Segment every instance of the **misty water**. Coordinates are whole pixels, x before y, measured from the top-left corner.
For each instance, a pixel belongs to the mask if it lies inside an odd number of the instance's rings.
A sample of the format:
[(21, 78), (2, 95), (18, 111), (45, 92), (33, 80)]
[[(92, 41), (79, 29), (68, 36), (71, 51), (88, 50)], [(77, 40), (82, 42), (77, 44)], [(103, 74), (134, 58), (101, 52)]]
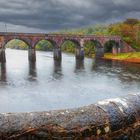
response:
[(83, 106), (95, 103), (100, 100), (122, 96), (133, 93), (138, 93), (140, 90), (140, 64), (122, 63), (116, 61), (94, 60), (96, 59), (85, 58), (84, 62), (76, 61), (74, 55), (70, 54), (62, 53), (62, 63), (53, 60), (53, 52), (37, 52), (37, 60), (36, 64), (29, 64), (28, 59), (28, 51), (6, 49), (6, 55), (7, 61), (5, 65), (3, 64), (0, 65), (0, 112), (21, 112), (38, 111), (57, 110), (55, 109), (73, 108)]

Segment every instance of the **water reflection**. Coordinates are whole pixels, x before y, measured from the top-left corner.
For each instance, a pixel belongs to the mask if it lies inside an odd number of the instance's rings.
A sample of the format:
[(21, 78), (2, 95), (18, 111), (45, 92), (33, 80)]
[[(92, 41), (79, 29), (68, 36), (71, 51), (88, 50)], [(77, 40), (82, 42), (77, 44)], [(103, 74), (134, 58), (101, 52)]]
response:
[[(0, 64), (0, 106), (0, 112), (17, 112), (40, 111), (53, 110), (57, 109), (70, 108), (88, 105), (88, 104), (92, 104), (100, 100), (110, 98), (127, 95), (129, 93), (136, 93), (140, 91), (140, 64), (122, 63), (115, 61), (85, 58), (84, 61), (75, 60), (75, 55), (63, 54), (62, 63), (59, 61), (54, 61), (51, 52), (37, 52), (37, 63), (29, 63), (27, 59), (27, 51), (13, 50), (7, 49), (7, 60), (6, 64)], [(7, 81), (5, 82), (1, 82), (2, 81)]]
[(92, 71), (96, 70), (98, 62), (97, 64), (96, 59), (93, 59), (92, 62), (91, 71)]
[(29, 62), (29, 80), (36, 80), (37, 74), (36, 63), (34, 62)]
[(91, 70), (100, 74), (104, 74), (110, 77), (115, 77), (117, 76), (121, 82), (126, 82), (128, 83), (134, 81), (138, 81), (136, 80), (140, 81), (140, 65), (138, 64), (131, 63), (127, 62), (122, 62), (114, 60), (106, 60), (98, 59), (94, 59), (92, 63), (92, 67)]
[(62, 68), (61, 61), (57, 60), (54, 60), (53, 71), (53, 77), (56, 79), (61, 79), (63, 75), (62, 72)]
[(101, 67), (105, 65), (103, 60), (101, 59), (96, 59), (96, 58), (92, 60), (91, 72), (92, 71), (99, 71)]
[(119, 71), (118, 76), (123, 83), (126, 82), (124, 83), (129, 83), (129, 84), (133, 82), (140, 81), (140, 65), (139, 64), (129, 63), (125, 62), (126, 63), (122, 62), (124, 63), (120, 63), (116, 64), (116, 66), (114, 64), (114, 67), (117, 67), (119, 68)]
[(0, 66), (0, 81), (5, 82), (6, 82), (6, 63), (1, 63)]
[(85, 68), (84, 64), (84, 60), (82, 60), (76, 59), (75, 68), (75, 72), (83, 71)]
[(122, 62), (123, 70), (127, 72), (127, 73), (130, 72), (134, 74), (140, 74), (140, 64), (130, 63), (124, 62), (123, 64)]

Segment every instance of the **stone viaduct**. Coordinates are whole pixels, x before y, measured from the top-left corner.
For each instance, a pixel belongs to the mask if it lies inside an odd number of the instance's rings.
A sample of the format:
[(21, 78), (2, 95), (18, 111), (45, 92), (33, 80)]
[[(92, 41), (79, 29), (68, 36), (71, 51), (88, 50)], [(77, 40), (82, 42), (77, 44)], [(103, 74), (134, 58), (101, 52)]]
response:
[(54, 55), (54, 59), (59, 60), (61, 60), (61, 46), (64, 42), (68, 40), (73, 42), (75, 45), (76, 50), (75, 53), (77, 59), (83, 59), (84, 57), (84, 45), (87, 41), (91, 41), (94, 42), (95, 46), (95, 53), (96, 57), (102, 57), (104, 54), (104, 47), (107, 42), (112, 41), (114, 42), (114, 45), (112, 47), (112, 53), (115, 54), (122, 52), (129, 52), (134, 50), (128, 45), (124, 42), (122, 41), (121, 37), (117, 36), (106, 36), (88, 35), (78, 35), (60, 34), (50, 34), (32, 33), (22, 33), (4, 32), (0, 32), (0, 62), (6, 62), (5, 49), (5, 45), (10, 41), (14, 39), (18, 39), (23, 41), (29, 46), (28, 51), (29, 61), (35, 62), (36, 60), (36, 51), (35, 47), (38, 42), (42, 40), (46, 40), (50, 42), (52, 44), (53, 48)]

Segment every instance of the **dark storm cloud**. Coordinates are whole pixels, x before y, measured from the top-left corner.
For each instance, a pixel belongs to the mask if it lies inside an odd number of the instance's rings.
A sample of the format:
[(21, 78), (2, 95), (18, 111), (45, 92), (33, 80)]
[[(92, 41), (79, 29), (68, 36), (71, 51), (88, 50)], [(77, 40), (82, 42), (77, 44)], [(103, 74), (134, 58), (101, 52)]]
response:
[(27, 27), (38, 28), (46, 31), (51, 30), (56, 30), (68, 28), (74, 28), (76, 27), (90, 25), (96, 23), (108, 23), (121, 20), (129, 17), (138, 18), (140, 15), (140, 0), (30, 0), (26, 1), (20, 0), (1, 0), (0, 3), (0, 22), (5, 23)]

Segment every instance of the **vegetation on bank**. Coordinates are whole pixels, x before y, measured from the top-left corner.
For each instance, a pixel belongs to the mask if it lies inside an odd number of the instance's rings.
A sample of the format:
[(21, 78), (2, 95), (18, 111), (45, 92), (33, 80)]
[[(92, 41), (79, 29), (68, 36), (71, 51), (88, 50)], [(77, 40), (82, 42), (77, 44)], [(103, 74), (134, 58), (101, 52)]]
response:
[(140, 52), (132, 52), (128, 53), (121, 53), (116, 55), (110, 54), (112, 53), (107, 53), (104, 55), (104, 59), (108, 59), (117, 60), (124, 61), (133, 62), (140, 63)]

